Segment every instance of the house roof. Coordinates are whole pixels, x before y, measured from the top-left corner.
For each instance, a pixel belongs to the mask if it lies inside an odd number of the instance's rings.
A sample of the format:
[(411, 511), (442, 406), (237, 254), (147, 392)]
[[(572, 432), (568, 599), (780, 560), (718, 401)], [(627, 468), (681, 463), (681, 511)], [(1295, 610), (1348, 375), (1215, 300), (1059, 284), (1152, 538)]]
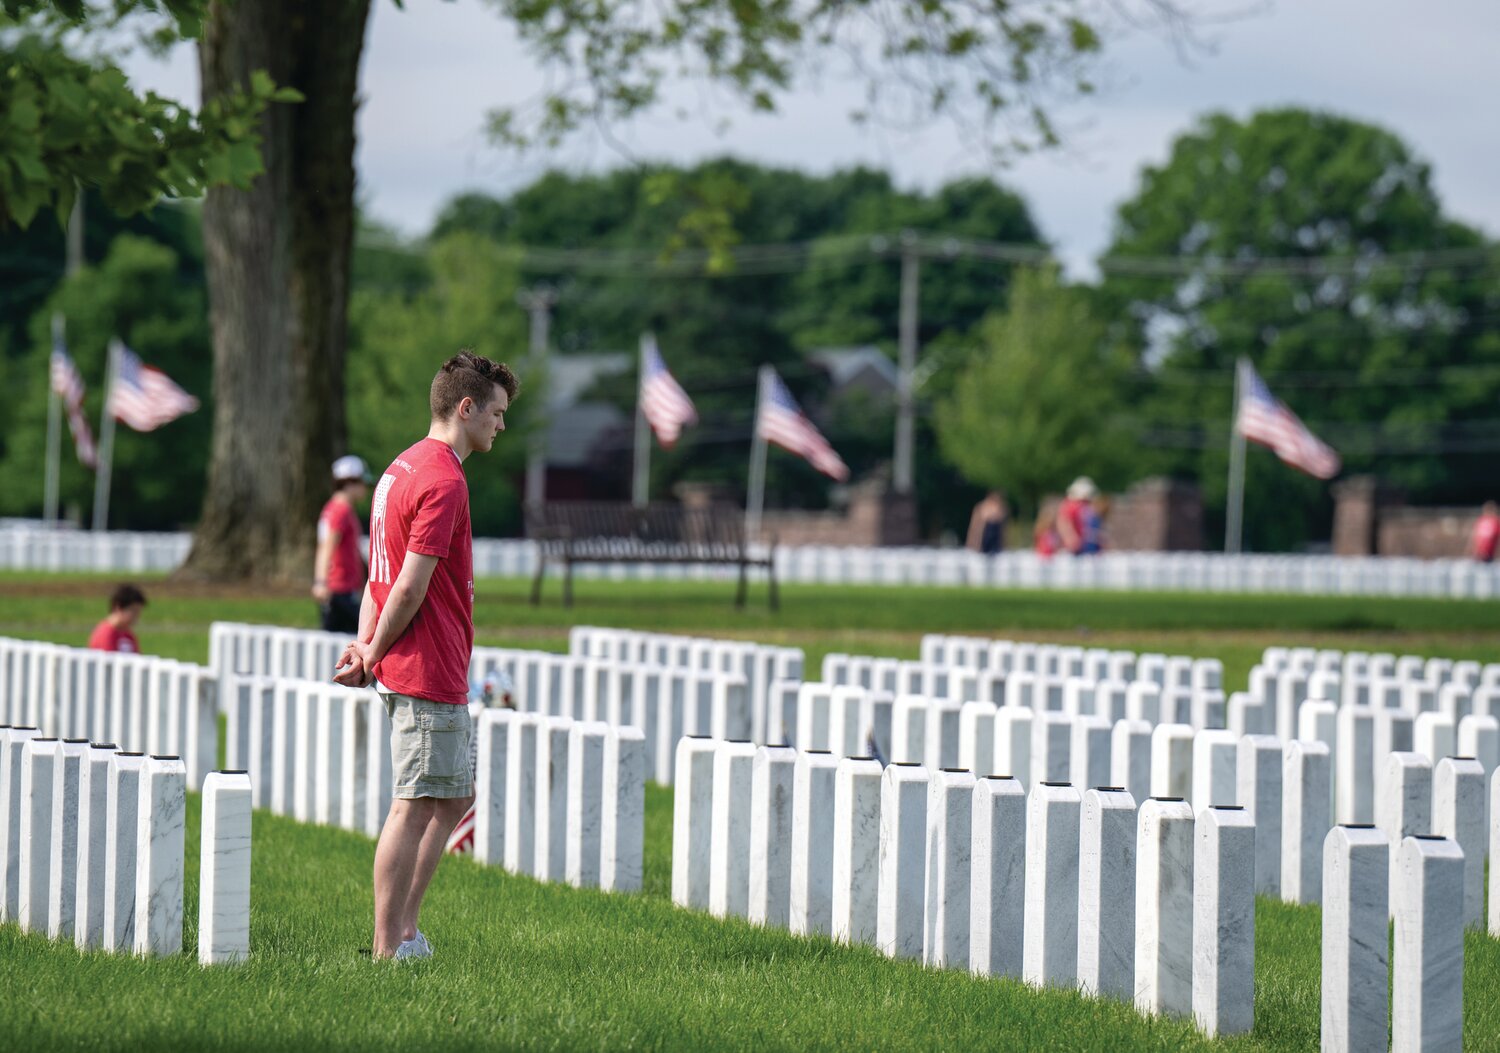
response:
[(897, 386), (897, 369), (895, 363), (878, 347), (871, 345), (814, 349), (807, 357), (828, 371), (836, 391), (858, 382), (866, 386), (885, 386), (894, 391)]

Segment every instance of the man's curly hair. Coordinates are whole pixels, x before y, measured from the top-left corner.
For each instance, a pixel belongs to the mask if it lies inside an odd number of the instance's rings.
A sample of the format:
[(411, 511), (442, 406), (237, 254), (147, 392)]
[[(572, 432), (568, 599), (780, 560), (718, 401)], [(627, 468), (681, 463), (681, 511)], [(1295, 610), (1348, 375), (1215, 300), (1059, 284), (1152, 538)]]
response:
[(430, 407), (433, 420), (448, 420), (465, 397), (472, 399), (476, 406), (483, 407), (490, 403), (497, 385), (504, 390), (512, 403), (517, 396), (520, 388), (519, 381), (507, 365), (495, 362), (477, 354), (471, 349), (465, 348), (445, 362), (434, 378), (430, 393)]

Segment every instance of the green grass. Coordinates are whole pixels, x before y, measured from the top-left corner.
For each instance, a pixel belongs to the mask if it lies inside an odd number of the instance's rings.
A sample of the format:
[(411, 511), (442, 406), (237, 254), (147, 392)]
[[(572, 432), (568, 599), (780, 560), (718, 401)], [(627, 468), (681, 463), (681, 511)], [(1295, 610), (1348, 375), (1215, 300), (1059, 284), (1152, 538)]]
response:
[[(553, 582), (541, 607), (529, 606), (527, 581), (489, 578), (476, 583), (476, 630), (479, 643), (561, 650), (574, 623), (747, 638), (804, 647), (813, 669), (830, 650), (913, 658), (923, 632), (962, 633), (1218, 657), (1225, 662), (1226, 684), (1241, 687), (1265, 646), (1288, 643), (1500, 661), (1500, 603), (1450, 600), (1097, 592), (1054, 592), (860, 586), (785, 586), (781, 612), (768, 611), (760, 588), (745, 611), (733, 610), (731, 584), (690, 582), (645, 583), (585, 581), (577, 583), (575, 607), (563, 609)], [(142, 645), (151, 652), (201, 662), (207, 657), (207, 623), (217, 619), (313, 627), (317, 620), (312, 600), (274, 589), (224, 590), (145, 579), (150, 600), (141, 629)], [(103, 612), (111, 578), (76, 575), (0, 574), (0, 632), (81, 645)]]
[[(889, 961), (875, 953), (676, 909), (669, 902), (671, 792), (649, 788), (645, 887), (641, 895), (608, 895), (520, 878), (461, 859), (444, 860), (429, 896), (422, 921), (438, 952), (428, 963), (373, 963), (368, 959), (372, 842), (357, 834), (303, 825), (261, 812), (254, 817), (252, 961), (240, 967), (202, 970), (189, 955), (163, 962), (87, 954), (0, 925), (0, 1034), (16, 1037), (15, 1049), (453, 1049), (818, 1049), (1315, 1050), (1318, 1045), (1319, 911), (1261, 900), (1257, 910), (1257, 1024), (1251, 1036), (1210, 1043), (1184, 1021), (1148, 1020), (1121, 1003)], [(1465, 1047), (1476, 1052), (1500, 1048), (1500, 941), (1471, 933), (1466, 954)], [(186, 942), (196, 946), (198, 800), (189, 803)]]
[[(1233, 1041), (1209, 1042), (1185, 1022), (1145, 1019), (1127, 1005), (885, 960), (875, 953), (677, 910), (669, 903), (671, 791), (647, 788), (645, 887), (640, 895), (614, 896), (537, 883), (455, 858), (442, 863), (422, 921), (439, 954), (428, 963), (372, 963), (359, 952), (369, 946), (371, 841), (356, 834), (307, 826), (259, 812), (255, 819), (251, 963), (232, 969), (201, 970), (190, 955), (164, 962), (87, 954), (0, 925), (0, 1032), (6, 1049), (442, 1049), (842, 1049), (1315, 1050), (1319, 1041), (1319, 911), (1262, 900), (1257, 904), (1257, 1029)], [(477, 618), (482, 642), (561, 648), (572, 621), (787, 641), (806, 648), (814, 662), (831, 649), (914, 657), (921, 632), (935, 630), (1102, 643), (1220, 656), (1230, 684), (1238, 687), (1261, 648), (1271, 643), (1299, 643), (1500, 659), (1500, 605), (1456, 602), (1098, 594), (991, 593), (937, 589), (789, 587), (780, 616), (758, 609), (736, 614), (725, 585), (580, 583), (575, 610), (527, 607), (522, 582), (479, 582)], [(286, 594), (224, 594), (148, 581), (153, 598), (141, 636), (148, 650), (201, 661), (207, 654), (207, 623), (215, 618), (311, 625), (312, 603)], [(0, 575), (0, 633), (80, 643), (96, 619), (106, 579)], [(1500, 941), (1472, 932), (1466, 946), (1465, 1049), (1500, 1053)], [(196, 942), (197, 801), (191, 798), (188, 834), (187, 947)]]

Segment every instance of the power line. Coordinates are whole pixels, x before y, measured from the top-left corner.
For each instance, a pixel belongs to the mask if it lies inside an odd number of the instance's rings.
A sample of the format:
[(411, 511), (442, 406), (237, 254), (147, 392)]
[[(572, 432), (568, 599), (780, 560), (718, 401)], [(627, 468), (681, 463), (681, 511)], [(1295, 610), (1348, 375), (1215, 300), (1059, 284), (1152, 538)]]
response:
[[(792, 242), (737, 245), (715, 252), (705, 249), (683, 249), (669, 254), (655, 248), (569, 248), (499, 244), (499, 251), (517, 265), (541, 272), (590, 274), (701, 274), (711, 277), (755, 276), (804, 270), (812, 262), (848, 265), (873, 259), (898, 259), (904, 250), (923, 260), (985, 260), (1011, 265), (1041, 265), (1059, 262), (1050, 248), (1036, 244), (1003, 242), (965, 236), (915, 232), (908, 238), (891, 232), (837, 235)], [(1485, 245), (1385, 253), (1369, 252), (1270, 257), (1103, 256), (1096, 263), (1103, 273), (1147, 277), (1242, 277), (1266, 275), (1309, 277), (1365, 277), (1393, 271), (1412, 273), (1490, 265), (1500, 261), (1500, 246)], [(425, 253), (425, 246), (366, 236), (358, 247), (414, 254)], [(711, 269), (721, 258), (734, 264), (722, 273)]]

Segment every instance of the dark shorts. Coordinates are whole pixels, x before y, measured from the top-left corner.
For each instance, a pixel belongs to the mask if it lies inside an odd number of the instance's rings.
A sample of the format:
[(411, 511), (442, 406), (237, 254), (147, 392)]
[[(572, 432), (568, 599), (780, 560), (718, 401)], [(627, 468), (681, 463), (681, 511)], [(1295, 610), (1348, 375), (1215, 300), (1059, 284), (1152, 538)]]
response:
[(320, 605), (322, 627), (324, 631), (352, 634), (357, 633), (362, 597), (361, 592), (331, 594), (328, 604)]

